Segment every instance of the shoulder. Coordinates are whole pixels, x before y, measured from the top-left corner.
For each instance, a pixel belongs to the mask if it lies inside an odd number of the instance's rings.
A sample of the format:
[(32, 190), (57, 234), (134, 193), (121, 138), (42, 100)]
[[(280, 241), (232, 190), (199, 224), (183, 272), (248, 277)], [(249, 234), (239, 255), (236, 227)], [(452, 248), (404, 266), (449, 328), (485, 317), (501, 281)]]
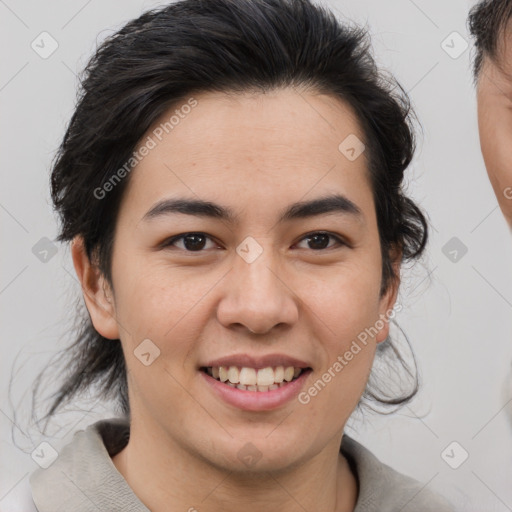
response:
[(112, 462), (111, 456), (119, 451), (127, 443), (129, 435), (129, 422), (123, 418), (112, 418), (99, 421), (75, 432), (71, 441), (55, 450), (56, 456), (45, 468), (41, 467), (31, 473), (29, 479), (33, 500), (36, 506), (36, 512), (60, 512), (90, 510), (88, 502), (84, 502), (84, 497), (94, 496), (95, 510), (129, 510), (135, 512), (148, 512), (147, 508), (142, 504)]
[(26, 475), (9, 493), (0, 500), (0, 512), (38, 512), (38, 511), (32, 498), (32, 493), (28, 477)]
[(394, 512), (398, 510), (405, 512), (454, 512), (453, 506), (440, 496), (427, 489), (427, 485), (397, 471), (382, 462), (371, 452), (361, 444), (348, 436), (344, 434), (340, 450), (346, 457), (356, 474), (359, 482), (359, 496), (354, 512)]

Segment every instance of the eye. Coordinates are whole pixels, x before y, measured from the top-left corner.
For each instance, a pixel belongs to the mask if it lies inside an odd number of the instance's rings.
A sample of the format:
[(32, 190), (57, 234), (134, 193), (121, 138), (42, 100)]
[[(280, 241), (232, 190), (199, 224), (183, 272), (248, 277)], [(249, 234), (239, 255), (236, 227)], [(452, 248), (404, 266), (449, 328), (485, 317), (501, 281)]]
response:
[[(211, 238), (204, 233), (196, 232), (192, 232), (175, 236), (165, 241), (162, 245), (163, 249), (172, 246), (176, 247), (179, 249), (183, 249), (189, 252), (200, 252), (204, 249), (206, 244), (206, 240), (211, 240)], [(183, 241), (182, 247), (178, 247), (174, 244), (178, 241)]]
[(307, 240), (314, 247), (308, 247), (316, 251), (328, 248), (332, 248), (332, 246), (329, 246), (329, 238), (334, 239), (339, 245), (344, 246), (349, 246), (341, 238), (337, 236), (327, 232), (315, 232), (305, 236), (302, 240)]
[[(198, 232), (191, 232), (178, 235), (170, 238), (161, 244), (161, 248), (174, 247), (184, 250), (188, 252), (202, 252), (206, 247), (208, 239), (213, 242), (211, 238), (204, 233)], [(332, 248), (334, 247), (329, 244), (329, 239), (334, 240), (339, 245), (344, 246), (348, 246), (348, 244), (338, 236), (327, 232), (318, 232), (311, 233), (303, 237), (302, 241), (307, 240), (310, 246), (309, 248), (315, 251)], [(176, 244), (177, 242), (181, 242), (182, 246), (181, 247)]]

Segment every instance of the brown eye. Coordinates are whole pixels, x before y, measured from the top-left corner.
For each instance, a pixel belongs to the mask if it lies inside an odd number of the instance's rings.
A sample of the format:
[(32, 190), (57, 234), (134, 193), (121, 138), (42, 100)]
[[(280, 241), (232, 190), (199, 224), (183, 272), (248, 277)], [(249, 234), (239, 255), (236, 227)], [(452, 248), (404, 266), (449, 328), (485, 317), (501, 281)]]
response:
[(318, 232), (307, 235), (302, 239), (308, 241), (309, 248), (316, 251), (325, 249), (334, 247), (329, 245), (329, 239), (334, 239), (338, 244), (343, 246), (347, 244), (339, 237), (330, 233), (324, 232)]
[[(188, 252), (201, 252), (205, 247), (207, 240), (212, 240), (208, 236), (203, 233), (186, 233), (173, 237), (165, 242), (164, 241), (163, 248), (171, 247), (175, 247), (179, 249), (182, 249)], [(175, 245), (177, 241), (183, 241), (181, 248)]]

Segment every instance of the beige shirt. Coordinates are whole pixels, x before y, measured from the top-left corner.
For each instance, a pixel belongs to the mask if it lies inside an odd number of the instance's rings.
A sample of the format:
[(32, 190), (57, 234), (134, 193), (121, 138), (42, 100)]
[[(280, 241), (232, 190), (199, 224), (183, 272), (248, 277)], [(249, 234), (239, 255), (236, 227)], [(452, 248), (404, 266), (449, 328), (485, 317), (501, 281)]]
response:
[[(47, 469), (39, 468), (29, 476), (32, 498), (24, 495), (25, 503), (30, 501), (31, 507), (24, 505), (23, 512), (97, 512), (101, 511), (146, 512), (150, 510), (138, 499), (110, 458), (122, 450), (129, 440), (129, 424), (126, 419), (112, 418), (99, 421), (75, 433), (73, 439), (61, 449), (57, 458)], [(417, 481), (396, 471), (376, 458), (369, 450), (353, 439), (344, 434), (340, 450), (348, 460), (359, 482), (359, 495), (354, 512), (453, 512), (453, 508), (445, 500), (434, 494)]]

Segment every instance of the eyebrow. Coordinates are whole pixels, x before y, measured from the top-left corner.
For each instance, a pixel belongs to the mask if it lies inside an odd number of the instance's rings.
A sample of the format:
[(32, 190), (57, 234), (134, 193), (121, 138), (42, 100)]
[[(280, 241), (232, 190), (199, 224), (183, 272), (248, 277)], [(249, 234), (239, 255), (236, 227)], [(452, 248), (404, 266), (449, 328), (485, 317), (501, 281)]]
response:
[[(233, 209), (208, 201), (194, 199), (178, 198), (176, 199), (165, 199), (158, 202), (143, 216), (142, 220), (147, 221), (173, 214), (183, 214), (222, 220), (234, 224), (239, 220)], [(282, 213), (278, 221), (280, 223), (291, 220), (309, 218), (326, 214), (341, 214), (362, 221), (364, 217), (362, 210), (353, 202), (343, 195), (336, 194), (308, 201), (304, 201), (291, 204)]]

